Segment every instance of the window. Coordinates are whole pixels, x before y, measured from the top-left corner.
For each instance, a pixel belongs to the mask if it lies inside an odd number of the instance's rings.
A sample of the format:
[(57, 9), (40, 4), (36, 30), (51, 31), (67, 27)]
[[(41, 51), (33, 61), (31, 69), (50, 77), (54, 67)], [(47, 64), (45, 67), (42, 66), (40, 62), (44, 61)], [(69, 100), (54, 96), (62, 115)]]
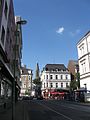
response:
[(47, 86), (48, 88), (48, 84), (47, 82)]
[(61, 75), (61, 79), (63, 79), (63, 75)]
[(30, 77), (29, 75), (29, 79), (30, 81)]
[(44, 74), (44, 78), (45, 80), (45, 76)]
[(58, 79), (58, 75), (56, 75), (56, 79)]
[(66, 83), (66, 89), (68, 87), (68, 83)]
[(7, 2), (5, 2), (5, 10), (4, 11), (6, 19), (7, 18), (7, 14), (8, 10)]
[(47, 74), (47, 78), (48, 80), (48, 76)]
[(84, 54), (84, 44), (83, 44), (79, 47), (80, 49), (80, 53), (82, 57)]
[(56, 83), (56, 88), (58, 88), (58, 83)]
[(53, 77), (54, 76), (50, 75), (50, 79), (53, 79)]
[(81, 64), (82, 68), (82, 74), (86, 72), (86, 63), (84, 62)]
[(45, 82), (44, 84), (44, 89), (45, 87)]
[(4, 46), (4, 42), (5, 34), (5, 30), (3, 26), (2, 27), (1, 39), (2, 43)]
[(53, 83), (50, 83), (50, 87), (52, 88), (53, 87)]
[(68, 79), (68, 75), (66, 75), (66, 81)]
[(63, 83), (61, 83), (61, 88), (63, 88)]

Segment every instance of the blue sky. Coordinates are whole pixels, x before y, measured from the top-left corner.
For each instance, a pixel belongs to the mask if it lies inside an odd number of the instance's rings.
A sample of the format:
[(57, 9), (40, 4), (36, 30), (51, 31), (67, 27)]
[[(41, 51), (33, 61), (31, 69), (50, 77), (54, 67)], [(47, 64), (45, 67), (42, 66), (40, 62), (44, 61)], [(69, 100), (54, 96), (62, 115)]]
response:
[(51, 63), (63, 63), (67, 67), (69, 60), (72, 59), (77, 60), (78, 58), (77, 50), (76, 46), (77, 42), (85, 35), (86, 31), (87, 33), (90, 29), (90, 0), (25, 0), (14, 0), (14, 7), (15, 15), (19, 15), (23, 18), (27, 20), (27, 24), (22, 27), (23, 35), (23, 52), (22, 50), (23, 55), (22, 60), (23, 64), (26, 64), (28, 68), (29, 67), (35, 71), (37, 62), (39, 63), (40, 71), (46, 64)]

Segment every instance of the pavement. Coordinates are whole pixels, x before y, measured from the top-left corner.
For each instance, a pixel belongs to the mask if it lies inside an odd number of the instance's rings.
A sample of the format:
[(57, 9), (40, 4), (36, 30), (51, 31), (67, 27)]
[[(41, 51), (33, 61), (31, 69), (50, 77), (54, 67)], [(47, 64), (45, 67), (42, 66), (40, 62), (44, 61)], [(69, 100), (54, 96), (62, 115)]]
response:
[(28, 116), (26, 112), (26, 106), (25, 106), (23, 101), (18, 101), (15, 105), (15, 115), (14, 119), (12, 117), (12, 108), (8, 108), (4, 110), (0, 111), (0, 120), (23, 120), (28, 120)]

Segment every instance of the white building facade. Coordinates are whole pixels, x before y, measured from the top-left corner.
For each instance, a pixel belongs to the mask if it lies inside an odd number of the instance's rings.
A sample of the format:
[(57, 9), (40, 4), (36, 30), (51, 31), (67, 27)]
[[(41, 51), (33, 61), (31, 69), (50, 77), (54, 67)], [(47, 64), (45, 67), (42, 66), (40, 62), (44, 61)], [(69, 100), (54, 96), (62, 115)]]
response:
[(63, 64), (47, 64), (43, 70), (41, 74), (41, 78), (42, 86), (41, 91), (42, 89), (42, 94), (43, 96), (44, 92), (48, 92), (48, 93), (52, 91), (52, 90), (59, 89), (65, 89), (69, 87), (70, 85), (71, 78), (70, 74), (66, 68)]
[(84, 88), (90, 91), (90, 31), (81, 39), (80, 40), (77, 44), (78, 56), (79, 65), (80, 77), (80, 87), (83, 88)]

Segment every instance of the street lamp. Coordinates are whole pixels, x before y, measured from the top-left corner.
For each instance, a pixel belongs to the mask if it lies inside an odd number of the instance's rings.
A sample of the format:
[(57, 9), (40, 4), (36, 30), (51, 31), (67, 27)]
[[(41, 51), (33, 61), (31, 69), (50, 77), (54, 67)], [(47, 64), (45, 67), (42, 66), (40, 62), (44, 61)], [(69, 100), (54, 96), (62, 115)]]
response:
[[(16, 30), (15, 30), (15, 47), (14, 47), (14, 51), (15, 53), (14, 53), (14, 80), (13, 80), (13, 84), (12, 84), (12, 120), (15, 120), (15, 82), (16, 82), (16, 50), (18, 50), (16, 48), (17, 47), (18, 34), (21, 32), (23, 32), (18, 30), (18, 28), (19, 26), (18, 25), (23, 25), (26, 24), (27, 22), (26, 20), (22, 20), (22, 19), (19, 20), (18, 21), (16, 21)], [(20, 26), (21, 27), (21, 26)], [(21, 29), (21, 28), (20, 29)], [(22, 39), (22, 38), (21, 38)]]

